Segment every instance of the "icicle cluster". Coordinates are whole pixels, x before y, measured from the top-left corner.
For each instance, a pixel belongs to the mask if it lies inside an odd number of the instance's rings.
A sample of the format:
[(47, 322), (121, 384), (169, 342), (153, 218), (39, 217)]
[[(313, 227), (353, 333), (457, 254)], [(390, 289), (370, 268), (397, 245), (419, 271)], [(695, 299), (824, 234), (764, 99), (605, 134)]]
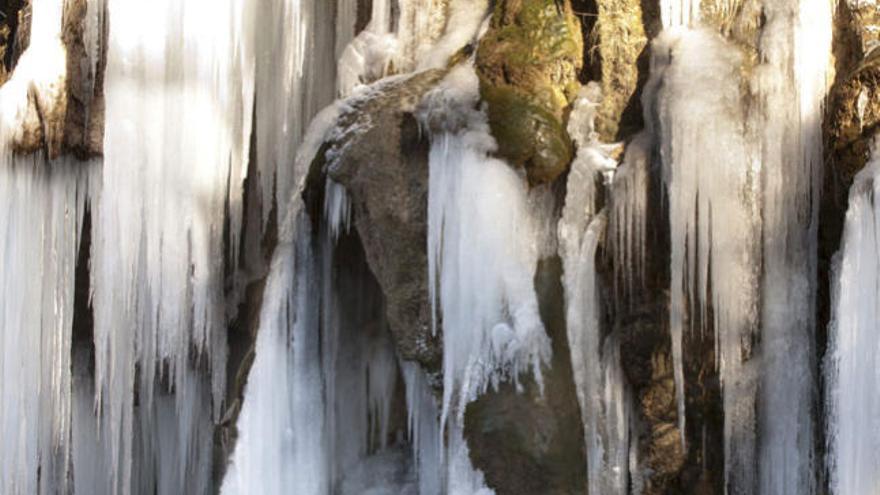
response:
[[(344, 187), (328, 179), (325, 186), (324, 217), (320, 231), (311, 233), (298, 196), (310, 164), (325, 138), (351, 129), (334, 128), (341, 110), (352, 101), (339, 101), (317, 116), (299, 149), (291, 181), (295, 192), (286, 211), (266, 293), (254, 363), (238, 425), (240, 436), (222, 489), (223, 493), (350, 493), (444, 493), (445, 487), (454, 485), (457, 479), (442, 474), (446, 464), (439, 411), (425, 379), (413, 365), (405, 368), (410, 437), (415, 458), (412, 469), (401, 463), (397, 448), (388, 444), (390, 409), (399, 369), (388, 337), (369, 337), (362, 326), (367, 313), (381, 307), (374, 290), (360, 286), (357, 278), (333, 256), (338, 242), (350, 228), (351, 204)], [(401, 53), (420, 53), (429, 45), (420, 30), (436, 31), (437, 11), (419, 12), (419, 8), (441, 9), (441, 2), (407, 2), (401, 5), (401, 20), (395, 33), (390, 29), (390, 3), (374, 2), (372, 22), (342, 53), (338, 93), (363, 98), (359, 85), (389, 73), (389, 60), (401, 66)], [(477, 22), (450, 24), (446, 34), (428, 51), (435, 56), (444, 50), (442, 40), (456, 36), (471, 40), (486, 8), (484, 0), (454, 2), (443, 15), (460, 16), (468, 9)], [(341, 0), (337, 40), (350, 40), (353, 11)], [(284, 431), (290, 433), (264, 443), (269, 431)], [(470, 467), (461, 478), (481, 480)], [(470, 466), (465, 450), (455, 461)], [(386, 43), (378, 53), (374, 42)]]
[[(621, 149), (621, 144), (602, 144), (594, 130), (594, 121), (601, 96), (598, 86), (592, 83), (581, 90), (569, 120), (568, 131), (578, 146), (577, 155), (568, 178), (565, 205), (558, 227), (560, 252), (564, 265), (563, 283), (565, 290), (567, 331), (572, 367), (585, 435), (588, 489), (590, 493), (629, 494), (631, 468), (637, 471), (636, 449), (631, 450), (630, 437), (631, 401), (621, 366), (617, 338), (603, 334), (600, 322), (601, 307), (596, 269), (596, 256), (600, 241), (608, 229), (617, 237), (615, 244), (623, 252), (629, 253), (644, 231), (647, 157), (643, 156), (644, 139), (640, 138), (630, 144), (624, 164), (619, 170), (613, 154)], [(597, 178), (603, 175), (605, 185), (610, 191), (611, 210), (615, 219), (614, 228), (609, 228), (607, 208), (594, 215)], [(627, 256), (627, 260), (636, 264), (635, 257)]]
[(661, 18), (664, 28), (687, 27), (696, 24), (700, 18), (700, 14), (701, 0), (662, 0), (660, 4)]
[[(717, 357), (724, 389), (726, 486), (735, 492), (810, 493), (814, 490), (812, 425), (814, 337), (817, 208), (822, 165), (821, 118), (827, 84), (832, 23), (830, 5), (820, 0), (766, 0), (760, 42), (761, 63), (753, 69), (750, 84), (753, 104), (745, 105), (738, 74), (741, 63), (732, 47), (724, 46), (716, 36), (694, 31), (668, 31), (655, 41), (651, 80), (645, 94), (656, 91), (658, 121), (654, 126), (662, 139), (662, 156), (669, 203), (672, 250), (671, 328), (681, 431), (684, 440), (684, 388), (682, 342), (685, 328), (714, 328)], [(757, 397), (758, 367), (761, 371), (761, 396)], [(751, 348), (760, 328), (760, 349)], [(716, 157), (706, 164), (704, 156)]]
[[(71, 424), (75, 402), (72, 392), (72, 329), (74, 314), (75, 274), (88, 195), (97, 163), (81, 163), (65, 158), (48, 161), (41, 154), (28, 157), (13, 156), (12, 144), (22, 138), (25, 124), (36, 116), (29, 114), (29, 97), (34, 97), (45, 115), (53, 114), (59, 105), (65, 74), (66, 55), (61, 39), (62, 1), (44, 0), (33, 4), (30, 45), (20, 58), (15, 74), (0, 89), (0, 234), (3, 240), (0, 244), (0, 440), (0, 493), (55, 494), (71, 490), (71, 435), (77, 428)], [(43, 128), (47, 140), (53, 129)]]
[[(538, 312), (537, 300), (532, 280), (538, 260), (537, 227), (528, 203), (527, 185), (509, 165), (489, 156), (495, 145), (483, 113), (471, 110), (469, 126), (455, 134), (444, 133), (433, 136), (430, 154), (428, 221), (429, 290), (435, 318), (441, 317), (444, 339), (444, 391), (443, 414), (463, 417), (465, 405), (489, 388), (531, 369), (540, 384), (542, 365), (549, 361), (550, 345)], [(436, 91), (442, 92), (449, 88), (473, 100), (478, 99), (476, 74), (471, 66), (463, 66), (453, 70)]]
[(760, 492), (770, 494), (813, 494), (815, 481), (813, 453), (814, 410), (816, 377), (815, 336), (818, 206), (823, 163), (821, 125), (830, 63), (832, 23), (831, 4), (823, 0), (767, 0), (764, 9), (766, 19), (759, 48), (764, 61), (755, 71), (753, 85), (759, 99), (754, 127), (761, 132), (763, 247), (761, 362), (760, 431)]
[[(113, 16), (105, 80), (106, 110), (105, 158), (100, 190), (96, 196), (92, 274), (95, 314), (95, 368), (99, 407), (109, 425), (113, 491), (148, 490), (155, 481), (137, 479), (137, 461), (145, 465), (174, 458), (181, 468), (180, 483), (200, 478), (205, 490), (210, 482), (210, 442), (199, 447), (199, 429), (210, 429), (211, 412), (218, 418), (225, 390), (226, 320), (224, 305), (224, 221), (230, 219), (229, 263), (235, 267), (237, 239), (241, 221), (241, 187), (248, 156), (249, 131), (242, 123), (250, 118), (254, 89), (244, 84), (253, 79), (253, 65), (236, 55), (245, 41), (245, 17), (241, 6), (234, 1), (154, 2), (148, 5), (126, 0), (112, 0), (108, 6)], [(211, 372), (207, 424), (195, 427), (192, 422), (201, 415), (200, 380), (194, 368), (202, 362)], [(154, 436), (159, 428), (179, 430), (178, 459), (158, 452), (162, 438), (136, 441), (139, 435)], [(153, 401), (167, 391), (174, 394), (175, 407), (166, 425)], [(173, 492), (185, 489), (183, 485), (167, 487)]]
[(759, 168), (747, 138), (739, 72), (741, 63), (739, 52), (714, 33), (696, 30), (663, 32), (654, 42), (651, 78), (662, 81), (656, 96), (664, 181), (667, 188), (671, 245), (671, 295), (670, 324), (680, 431), (683, 443), (685, 438), (684, 380), (682, 347), (686, 329), (696, 330), (714, 328), (717, 360), (724, 392), (725, 424), (725, 459), (728, 481), (735, 486), (752, 486), (747, 478), (754, 474), (754, 406), (757, 378), (749, 361), (752, 339), (758, 327), (759, 227)]
[(0, 417), (0, 443), (4, 459), (0, 466), (0, 493), (62, 493), (68, 488), (72, 399), (71, 394), (71, 332), (74, 309), (74, 276), (89, 180), (92, 165), (61, 160), (48, 164), (37, 158), (12, 158), (11, 152), (0, 144), (0, 228), (4, 241), (0, 243), (0, 259), (5, 260), (0, 275)]

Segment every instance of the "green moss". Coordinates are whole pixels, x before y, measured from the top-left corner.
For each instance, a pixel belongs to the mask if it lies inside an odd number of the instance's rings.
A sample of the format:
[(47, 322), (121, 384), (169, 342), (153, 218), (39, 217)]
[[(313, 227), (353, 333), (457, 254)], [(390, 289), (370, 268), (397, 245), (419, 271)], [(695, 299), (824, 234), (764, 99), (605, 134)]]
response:
[(482, 95), (488, 106), (488, 114), (490, 126), (499, 146), (499, 154), (514, 164), (525, 166), (530, 183), (537, 184), (551, 181), (563, 171), (572, 158), (573, 147), (561, 120), (543, 106), (535, 103), (535, 99), (509, 87), (487, 86), (483, 90)]
[(491, 129), (499, 145), (499, 154), (515, 166), (525, 167), (532, 184), (552, 181), (565, 170), (572, 157), (572, 146), (565, 130), (566, 111), (580, 86), (576, 76), (582, 65), (583, 43), (579, 24), (568, 1), (548, 0), (501, 0), (496, 3), (490, 30), (481, 41), (477, 54), (477, 66), (483, 100), (487, 103)]

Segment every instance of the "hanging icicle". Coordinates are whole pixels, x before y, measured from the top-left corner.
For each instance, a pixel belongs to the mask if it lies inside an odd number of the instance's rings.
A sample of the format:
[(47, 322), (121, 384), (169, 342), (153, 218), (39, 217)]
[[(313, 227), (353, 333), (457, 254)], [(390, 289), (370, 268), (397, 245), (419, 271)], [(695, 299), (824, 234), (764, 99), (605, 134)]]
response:
[(763, 191), (761, 214), (763, 218), (763, 256), (761, 334), (762, 361), (759, 434), (760, 442), (760, 494), (809, 494), (815, 491), (814, 428), (816, 368), (815, 347), (815, 307), (818, 245), (817, 236), (819, 193), (823, 163), (822, 152), (822, 119), (830, 63), (832, 23), (830, 2), (823, 0), (767, 0), (764, 9), (766, 21), (762, 30), (760, 49), (764, 61), (755, 71), (753, 86), (759, 99), (753, 119), (755, 128), (760, 129)]
[[(224, 225), (227, 213), (231, 223), (230, 262), (234, 267), (241, 219), (241, 187), (248, 154), (248, 131), (243, 123), (250, 115), (253, 90), (245, 84), (253, 79), (253, 63), (240, 56), (240, 48), (245, 42), (245, 15), (237, 1), (152, 2), (148, 5), (126, 0), (111, 0), (108, 7), (112, 15), (105, 85), (106, 105), (105, 161), (100, 192), (96, 197), (92, 272), (95, 314), (96, 377), (99, 406), (110, 425), (113, 491), (147, 490), (155, 481), (138, 480), (138, 463), (159, 462), (160, 440), (137, 439), (138, 434), (150, 437), (155, 418), (152, 401), (167, 391), (173, 392), (176, 404), (179, 462), (186, 467), (179, 486), (158, 485), (178, 493), (200, 476), (204, 487), (210, 483), (210, 443), (201, 445), (194, 420), (207, 407), (207, 422), (219, 415), (225, 386)], [(210, 370), (211, 402), (200, 401), (201, 380), (194, 370), (201, 364)]]
[(718, 35), (703, 31), (663, 33), (653, 45), (652, 78), (663, 82), (656, 94), (664, 178), (667, 189), (671, 236), (671, 296), (670, 325), (681, 438), (685, 441), (685, 428), (683, 342), (686, 332), (714, 328), (717, 361), (723, 388), (725, 419), (725, 471), (729, 489), (734, 493), (750, 493), (753, 487), (755, 444), (755, 418), (756, 370), (750, 361), (753, 337), (758, 328), (759, 220), (758, 168), (752, 147), (747, 140), (739, 72), (741, 61), (738, 51), (724, 42)]

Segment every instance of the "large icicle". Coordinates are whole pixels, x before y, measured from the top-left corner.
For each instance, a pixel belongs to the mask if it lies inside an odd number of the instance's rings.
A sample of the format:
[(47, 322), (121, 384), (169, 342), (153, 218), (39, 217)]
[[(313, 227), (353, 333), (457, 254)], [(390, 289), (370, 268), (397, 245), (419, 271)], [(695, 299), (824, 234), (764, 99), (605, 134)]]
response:
[(479, 97), (477, 76), (472, 66), (462, 65), (453, 69), (435, 90), (429, 92), (422, 104), (422, 119), (433, 131), (429, 162), (428, 228), (429, 295), (433, 308), (435, 332), (441, 324), (444, 338), (442, 424), (446, 430), (446, 484), (450, 493), (492, 493), (484, 485), (482, 474), (470, 465), (467, 444), (462, 435), (465, 407), (489, 387), (531, 371), (541, 387), (541, 367), (549, 363), (551, 348), (539, 314), (533, 279), (540, 250), (544, 248), (546, 234), (535, 219), (542, 213), (530, 201), (525, 180), (505, 163), (488, 155), (497, 146), (489, 133), (485, 115), (474, 109)]
[[(537, 300), (532, 280), (538, 259), (537, 230), (528, 200), (527, 185), (507, 163), (487, 156), (495, 146), (483, 114), (471, 110), (466, 129), (453, 134), (445, 132), (434, 136), (429, 158), (428, 243), (430, 297), (436, 315), (442, 318), (444, 341), (444, 387), (443, 416), (456, 415), (461, 420), (466, 405), (490, 386), (532, 370), (540, 384), (542, 366), (550, 360), (550, 345), (538, 312)], [(470, 66), (453, 69), (432, 97), (444, 92), (460, 92), (456, 95), (473, 102), (478, 99), (476, 74)]]
[[(228, 213), (232, 233), (229, 252), (234, 266), (241, 207), (241, 185), (248, 153), (245, 121), (251, 117), (253, 63), (241, 57), (240, 47), (245, 44), (245, 14), (239, 2), (201, 0), (182, 2), (168, 0), (147, 4), (129, 0), (110, 0), (108, 7), (112, 17), (105, 82), (106, 106), (105, 163), (96, 207), (92, 267), (95, 315), (96, 379), (101, 407), (110, 425), (114, 492), (137, 490), (135, 458), (147, 464), (161, 445), (143, 440), (135, 446), (136, 430), (156, 426), (151, 401), (161, 393), (154, 385), (161, 381), (164, 389), (173, 390), (178, 406), (179, 451), (189, 453), (179, 460), (187, 465), (186, 484), (192, 487), (190, 477), (211, 476), (199, 465), (210, 462), (210, 452), (194, 452), (200, 448), (191, 420), (192, 408), (205, 407), (218, 416), (225, 387), (224, 224)], [(191, 375), (198, 361), (211, 370), (212, 402), (201, 401), (199, 379)], [(134, 397), (137, 384), (140, 404), (135, 418)], [(186, 486), (164, 487), (176, 493)]]
[[(616, 175), (617, 160), (610, 156), (621, 148), (620, 144), (600, 144), (593, 124), (601, 96), (598, 86), (590, 84), (581, 91), (570, 118), (568, 131), (579, 147), (568, 179), (565, 206), (558, 227), (559, 249), (564, 265), (567, 333), (576, 388), (584, 429), (587, 460), (588, 493), (627, 494), (629, 486), (630, 446), (629, 398), (620, 363), (617, 339), (604, 337), (600, 325), (601, 311), (596, 273), (596, 255), (599, 244), (609, 222), (606, 209), (594, 215), (597, 177), (604, 175), (606, 185), (612, 187), (615, 219), (621, 238), (617, 244), (635, 247), (641, 237), (640, 218), (644, 219), (644, 204), (634, 190), (639, 186), (630, 179), (642, 163), (632, 160)], [(614, 183), (621, 177), (622, 186), (617, 188)], [(628, 151), (628, 156), (636, 157), (640, 153)]]
[(876, 427), (880, 412), (880, 341), (877, 337), (880, 318), (880, 195), (880, 155), (875, 144), (872, 161), (857, 175), (851, 190), (841, 249), (835, 261), (834, 286), (832, 300), (832, 320), (829, 330), (829, 351), (826, 365), (829, 412), (827, 427), (829, 452), (827, 457), (831, 493), (837, 495), (861, 493), (875, 493), (880, 484), (880, 430)]
[(425, 374), (417, 364), (404, 362), (402, 368), (404, 382), (406, 389), (408, 434), (418, 475), (419, 495), (440, 495), (444, 493), (443, 460), (443, 443), (440, 420), (440, 411), (435, 397)]
[(13, 158), (3, 143), (0, 152), (0, 258), (3, 264), (0, 274), (0, 450), (4, 459), (0, 466), (0, 492), (12, 494), (64, 493), (68, 483), (70, 422), (72, 404), (71, 361), (71, 333), (73, 318), (74, 278), (88, 182), (91, 165), (62, 160), (47, 163), (40, 157)]
[(261, 199), (262, 220), (266, 225), (273, 207), (282, 212), (295, 192), (298, 180), (293, 173), (292, 163), (310, 122), (319, 111), (332, 103), (336, 95), (335, 40), (346, 41), (353, 30), (338, 33), (334, 27), (334, 0), (261, 0), (244, 3), (248, 14), (254, 23), (254, 40), (251, 47), (256, 55), (254, 123), (256, 132), (255, 139)]
[(760, 411), (760, 492), (766, 494), (810, 494), (815, 490), (813, 423), (815, 395), (815, 302), (817, 263), (817, 217), (823, 160), (821, 126), (830, 62), (832, 30), (831, 3), (824, 0), (766, 0), (764, 9), (766, 21), (762, 31), (760, 49), (764, 62), (755, 71), (755, 86), (759, 98), (755, 126), (761, 134), (763, 181), (763, 280), (761, 349), (762, 357)]
[(757, 329), (759, 258), (758, 174), (752, 150), (747, 140), (739, 71), (741, 63), (739, 52), (714, 34), (703, 31), (676, 31), (663, 33), (653, 44), (652, 78), (662, 78), (657, 97), (664, 181), (666, 185), (670, 224), (671, 254), (671, 295), (670, 324), (680, 426), (683, 443), (685, 438), (684, 385), (682, 343), (685, 330), (714, 328), (716, 353), (723, 389), (725, 417), (725, 469), (728, 488), (734, 493), (752, 493), (754, 480), (756, 376), (750, 359), (753, 334)]
[(595, 265), (596, 251), (607, 222), (604, 210), (592, 220), (577, 251), (564, 256), (565, 270), (566, 311), (569, 344), (572, 351), (572, 366), (583, 423), (587, 453), (587, 476), (589, 493), (614, 494), (629, 494), (630, 447), (630, 399), (620, 362), (619, 343), (613, 336), (603, 338), (599, 321), (600, 310)]
[(701, 0), (661, 0), (660, 5), (661, 18), (664, 28), (685, 27), (691, 26), (699, 21), (700, 17)]
[[(0, 89), (0, 252), (0, 429), (0, 493), (55, 494), (70, 490), (70, 444), (72, 403), (71, 349), (76, 264), (90, 175), (98, 164), (77, 162), (64, 158), (47, 162), (42, 152), (26, 157), (13, 155), (13, 143), (21, 139), (26, 123), (42, 126), (43, 122), (28, 109), (29, 99), (35, 98), (46, 115), (52, 115), (63, 102), (66, 55), (61, 40), (63, 1), (44, 0), (33, 3), (30, 46), (22, 55), (12, 76)], [(44, 137), (51, 138), (44, 127)]]

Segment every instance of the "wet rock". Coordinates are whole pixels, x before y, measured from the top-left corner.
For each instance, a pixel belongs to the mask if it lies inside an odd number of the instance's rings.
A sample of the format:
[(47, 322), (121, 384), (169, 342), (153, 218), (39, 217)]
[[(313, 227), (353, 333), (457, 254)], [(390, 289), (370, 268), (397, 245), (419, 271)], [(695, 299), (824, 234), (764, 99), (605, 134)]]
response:
[[(83, 0), (69, 0), (64, 3), (60, 44), (57, 48), (50, 44), (44, 47), (49, 53), (36, 54), (32, 60), (18, 64), (25, 56), (29, 41), (31, 16), (30, 2), (11, 2), (16, 17), (8, 17), (0, 28), (3, 41), (3, 70), (0, 74), (2, 82), (17, 85), (15, 89), (7, 92), (9, 98), (19, 98), (18, 122), (14, 126), (11, 145), (14, 152), (24, 154), (45, 150), (50, 159), (65, 153), (84, 159), (102, 155), (104, 118), (103, 75), (106, 64), (106, 42), (107, 26), (102, 3)], [(48, 56), (62, 61), (52, 74), (45, 71), (52, 68), (51, 62), (42, 58)], [(44, 73), (37, 75), (34, 66), (39, 66)]]
[(568, 107), (573, 100), (579, 87), (577, 78), (583, 64), (583, 44), (580, 25), (568, 0), (508, 0), (496, 2), (489, 30), (481, 40), (477, 51), (476, 66), (480, 81), (481, 96), (486, 103), (492, 133), (498, 142), (498, 152), (514, 166), (525, 167), (529, 180), (533, 185), (550, 182), (564, 172), (573, 155), (572, 143), (565, 131)]
[(827, 340), (827, 324), (830, 318), (832, 259), (839, 249), (848, 203), (848, 192), (855, 176), (867, 163), (870, 143), (873, 135), (880, 130), (880, 67), (875, 57), (880, 53), (874, 51), (880, 42), (880, 10), (874, 2), (860, 2), (853, 0), (843, 0), (836, 4), (833, 47), (835, 78), (827, 100), (823, 126), (825, 157), (824, 179), (820, 210), (819, 237), (819, 256), (817, 313), (817, 354), (820, 359), (824, 356)]
[[(439, 372), (442, 356), (440, 336), (432, 334), (427, 281), (427, 207), (429, 142), (426, 134), (421, 131), (413, 113), (423, 94), (439, 82), (446, 72), (433, 69), (407, 78), (397, 78), (377, 85), (351, 100), (350, 108), (340, 116), (339, 132), (325, 147), (327, 175), (344, 186), (352, 201), (354, 225), (362, 241), (368, 264), (377, 279), (385, 297), (386, 315), (400, 355), (403, 359), (417, 361), (429, 372)], [(323, 194), (322, 174), (314, 166), (310, 176), (307, 194)], [(325, 168), (318, 159), (317, 168)]]
[(659, 1), (625, 0), (598, 0), (597, 20), (591, 36), (593, 57), (600, 59), (600, 79), (604, 98), (597, 114), (596, 127), (603, 141), (611, 142), (623, 139), (641, 130), (643, 126), (640, 92), (649, 75), (649, 38), (660, 32)]
[(561, 283), (562, 266), (559, 257), (540, 261), (535, 279), (542, 319), (552, 341), (553, 355), (550, 368), (545, 370), (543, 395), (530, 377), (522, 382), (523, 390), (518, 393), (514, 384), (505, 383), (496, 391), (489, 391), (467, 407), (465, 419), (465, 435), (468, 440), (473, 466), (484, 473), (487, 484), (499, 495), (572, 495), (586, 493), (586, 459), (583, 441), (584, 435), (572, 372), (566, 331), (563, 289)]

